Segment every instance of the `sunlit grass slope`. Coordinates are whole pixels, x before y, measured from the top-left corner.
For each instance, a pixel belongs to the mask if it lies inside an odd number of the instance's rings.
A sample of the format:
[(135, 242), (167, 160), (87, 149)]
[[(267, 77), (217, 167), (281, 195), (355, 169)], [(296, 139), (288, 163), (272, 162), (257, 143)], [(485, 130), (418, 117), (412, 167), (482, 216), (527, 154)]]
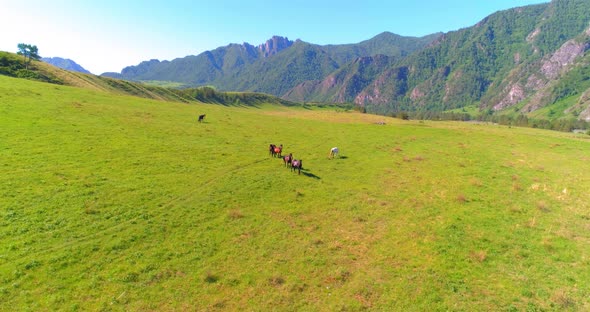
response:
[[(340, 310), (421, 311), (444, 310), (590, 310), (590, 142), (583, 136), (553, 132), (465, 123), (408, 122), (356, 113), (262, 105), (258, 109), (163, 102), (9, 78), (0, 75), (0, 310), (52, 311), (57, 310), (246, 310), (329, 311)], [(266, 151), (270, 143), (281, 144), (304, 164), (301, 176), (289, 171)], [(328, 150), (338, 145), (342, 157), (328, 160)], [(205, 123), (196, 123), (198, 114), (206, 114)]]

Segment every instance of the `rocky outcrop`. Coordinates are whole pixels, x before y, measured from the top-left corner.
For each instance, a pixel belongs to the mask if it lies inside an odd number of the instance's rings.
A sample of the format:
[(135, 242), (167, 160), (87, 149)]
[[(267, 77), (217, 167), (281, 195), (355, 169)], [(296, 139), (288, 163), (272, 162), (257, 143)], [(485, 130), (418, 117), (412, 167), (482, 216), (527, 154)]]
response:
[(570, 40), (565, 43), (548, 59), (544, 61), (541, 67), (541, 72), (549, 79), (556, 79), (559, 75), (562, 69), (573, 63), (574, 60), (585, 51), (589, 48), (586, 44), (578, 42), (575, 40)]
[(360, 106), (364, 106), (368, 103), (381, 105), (389, 103), (391, 100), (401, 96), (407, 92), (407, 78), (409, 69), (406, 67), (399, 67), (387, 70), (359, 93), (354, 99), (354, 103)]
[(540, 34), (540, 30), (541, 29), (537, 28), (527, 36), (526, 39), (527, 42), (532, 43), (536, 37)]
[[(501, 93), (502, 95), (501, 100), (493, 106), (493, 110), (501, 110), (515, 105), (528, 98), (528, 103), (522, 109), (523, 112), (531, 112), (543, 107), (550, 93), (550, 89), (554, 82), (571, 69), (577, 58), (584, 54), (584, 52), (590, 48), (589, 44), (572, 39), (566, 42), (557, 50), (537, 63), (539, 70), (529, 76), (525, 82), (521, 83), (517, 82), (518, 71)], [(539, 35), (536, 29), (529, 37), (533, 37)]]
[(501, 110), (507, 107), (509, 107), (518, 103), (526, 98), (526, 94), (523, 87), (520, 84), (516, 83), (508, 86), (506, 96), (497, 104), (492, 108), (495, 110)]
[(422, 91), (419, 86), (416, 86), (412, 91), (410, 95), (411, 100), (415, 101), (425, 96), (425, 92)]
[(582, 120), (583, 120), (587, 122), (590, 122), (590, 105), (588, 108), (581, 113), (580, 112), (579, 119)]
[(268, 57), (274, 55), (283, 50), (291, 46), (294, 42), (285, 37), (278, 36), (274, 36), (263, 44), (259, 45), (258, 48), (261, 53), (264, 57)]
[(388, 100), (382, 97), (381, 90), (383, 88), (386, 86), (386, 82), (389, 75), (382, 75), (372, 83), (370, 87), (366, 89), (361, 92), (355, 97), (354, 102), (356, 105), (365, 106), (366, 103), (375, 103), (382, 104)]
[(580, 98), (577, 104), (580, 107), (584, 110), (580, 113), (578, 118), (585, 121), (590, 122), (590, 89), (587, 89)]
[(283, 99), (287, 99), (291, 101), (303, 102), (308, 101), (307, 96), (315, 92), (321, 84), (322, 82), (318, 80), (312, 80), (306, 81), (301, 83), (290, 90), (286, 94), (282, 96)]

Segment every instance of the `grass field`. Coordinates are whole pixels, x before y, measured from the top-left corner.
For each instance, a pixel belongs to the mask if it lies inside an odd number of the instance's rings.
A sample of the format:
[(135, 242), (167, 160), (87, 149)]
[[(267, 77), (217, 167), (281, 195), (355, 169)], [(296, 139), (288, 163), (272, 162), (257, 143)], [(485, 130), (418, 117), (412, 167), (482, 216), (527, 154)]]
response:
[(149, 85), (157, 86), (161, 87), (174, 88), (181, 88), (186, 87), (188, 86), (182, 83), (170, 81), (169, 81), (147, 80), (146, 81), (142, 81), (140, 82)]
[[(170, 103), (9, 78), (0, 75), (0, 310), (39, 311), (70, 310), (217, 310), (354, 311), (358, 310), (403, 311), (513, 311), (590, 310), (590, 137), (524, 128), (511, 128), (484, 124), (406, 121), (358, 113), (264, 105), (256, 108)], [(299, 176), (268, 155), (268, 144), (284, 144), (284, 151), (302, 159), (304, 169)], [(331, 147), (339, 146), (341, 157), (331, 160), (326, 157)], [(207, 114), (204, 124), (195, 122), (198, 114)]]

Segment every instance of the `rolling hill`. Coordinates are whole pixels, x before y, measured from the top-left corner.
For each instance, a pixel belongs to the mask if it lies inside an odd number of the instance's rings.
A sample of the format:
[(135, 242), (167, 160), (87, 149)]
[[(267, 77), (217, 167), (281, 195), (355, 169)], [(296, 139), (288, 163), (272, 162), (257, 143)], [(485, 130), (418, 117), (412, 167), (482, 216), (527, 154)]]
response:
[[(336, 109), (268, 104), (253, 106), (229, 106), (136, 97), (107, 86), (103, 77), (75, 87), (28, 80), (0, 75), (0, 294), (0, 310), (307, 310), (311, 311), (358, 310), (395, 311), (454, 310), (561, 311), (590, 309), (590, 231), (590, 149), (588, 136), (480, 123), (409, 121)], [(281, 144), (304, 164), (301, 175), (288, 171), (281, 160), (268, 155), (268, 143)], [(66, 76), (89, 77), (56, 69), (54, 80), (66, 81)], [(327, 152), (338, 145), (341, 158), (327, 159)], [(195, 116), (207, 113), (204, 123), (196, 123)]]
[(196, 101), (215, 104), (256, 106), (262, 103), (273, 103), (279, 105), (292, 106), (296, 103), (265, 94), (249, 92), (220, 92), (208, 87), (179, 89), (157, 86), (143, 83), (139, 83), (99, 76), (61, 69), (46, 62), (33, 62), (30, 66), (30, 70), (26, 70), (20, 59), (16, 54), (0, 51), (0, 74), (15, 77), (41, 81), (61, 85), (73, 86), (116, 94), (133, 96), (164, 101), (172, 101), (188, 103)]

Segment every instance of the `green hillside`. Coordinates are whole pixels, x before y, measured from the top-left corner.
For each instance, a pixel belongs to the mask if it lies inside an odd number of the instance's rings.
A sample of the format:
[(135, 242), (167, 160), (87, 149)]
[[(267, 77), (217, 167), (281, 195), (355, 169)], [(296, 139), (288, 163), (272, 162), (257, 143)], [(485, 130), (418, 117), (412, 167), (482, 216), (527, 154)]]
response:
[(283, 97), (289, 99), (303, 102), (308, 101), (330, 103), (340, 103), (347, 102), (351, 103), (355, 96), (371, 83), (375, 76), (382, 72), (382, 68), (390, 66), (394, 62), (394, 58), (383, 55), (377, 55), (372, 57), (360, 57), (335, 71), (322, 80), (312, 80), (301, 83), (296, 87), (288, 91)]
[[(232, 106), (171, 102), (115, 94), (91, 88), (79, 88), (0, 76), (0, 311), (104, 310), (109, 311), (167, 310), (408, 311), (554, 311), (590, 309), (590, 231), (590, 142), (587, 136), (485, 124), (406, 121), (338, 110), (291, 108), (278, 105)], [(301, 176), (287, 170), (279, 159), (268, 156), (269, 143), (281, 144), (304, 164)], [(331, 160), (326, 155), (331, 147), (339, 146), (341, 157)], [(199, 113), (208, 115), (202, 124), (195, 121)]]
[(378, 55), (383, 55), (391, 57), (395, 59), (400, 60), (414, 52), (421, 50), (440, 37), (443, 33), (437, 33), (418, 38), (401, 36), (390, 32), (384, 32), (368, 40), (353, 44), (337, 44), (320, 46), (325, 51), (341, 66), (353, 61), (360, 57), (366, 57)]
[(185, 86), (214, 86), (217, 90), (262, 92), (293, 101), (355, 104), (358, 110), (385, 115), (410, 114), (414, 116), (440, 115), (460, 111), (472, 111), (470, 118), (493, 114), (497, 120), (511, 116), (512, 120), (539, 119), (544, 124), (590, 122), (590, 52), (590, 0), (553, 0), (549, 2), (513, 8), (493, 13), (475, 24), (443, 34), (437, 33), (419, 38), (400, 36), (386, 31), (366, 41), (352, 44), (318, 45), (276, 36), (262, 45), (232, 44), (199, 54), (169, 61), (151, 60), (123, 69), (121, 73), (104, 73), (108, 76), (136, 81), (160, 81), (169, 84), (175, 82)]
[(172, 101), (188, 103), (197, 101), (214, 104), (220, 104), (228, 106), (255, 106), (265, 103), (280, 105), (292, 106), (297, 104), (290, 101), (280, 99), (270, 95), (251, 92), (220, 92), (209, 87), (187, 88), (181, 90), (170, 87), (170, 82), (164, 82), (160, 81), (144, 83), (134, 82), (64, 70), (43, 62), (32, 62), (29, 70), (25, 70), (22, 60), (15, 54), (0, 51), (0, 75), (22, 78), (50, 83), (84, 88), (92, 90), (103, 91), (114, 94), (134, 96), (164, 101)]
[[(188, 56), (170, 61), (149, 60), (134, 66), (125, 67), (120, 73), (104, 73), (103, 76), (134, 81), (161, 81), (176, 82), (188, 86), (197, 86), (210, 85), (224, 91), (256, 91), (281, 96), (290, 89), (307, 80), (322, 79), (340, 67), (358, 58), (382, 54), (400, 60), (415, 51), (423, 48), (441, 35), (435, 34), (419, 38), (398, 36), (387, 31), (361, 43), (320, 46), (299, 40), (293, 42), (284, 37), (275, 36), (258, 47), (248, 44), (231, 44), (193, 56)], [(270, 47), (275, 51), (265, 51)]]
[(13, 53), (0, 51), (0, 75), (4, 75), (8, 76), (53, 83), (54, 84), (71, 86), (123, 95), (129, 95), (152, 99), (188, 102), (190, 99), (177, 90), (141, 84), (83, 73), (64, 70), (44, 62), (33, 62), (30, 67), (30, 70), (25, 70), (20, 57)]
[[(404, 71), (407, 75), (391, 75), (391, 70), (387, 70), (373, 78), (372, 83), (356, 96), (345, 99), (366, 107), (368, 111), (382, 113), (404, 110), (421, 111), (440, 111), (478, 105), (482, 111), (489, 109), (496, 111), (513, 110), (525, 115), (549, 106), (555, 109), (563, 107), (561, 101), (573, 95), (580, 99), (588, 89), (587, 75), (590, 71), (587, 65), (587, 51), (590, 47), (590, 2), (583, 0), (554, 0), (550, 3), (527, 6), (498, 12), (487, 17), (476, 25), (446, 34), (429, 47), (411, 55), (393, 66)], [(558, 113), (585, 120), (587, 115), (575, 115), (569, 106)], [(405, 85), (406, 89), (400, 94), (391, 91), (392, 86)], [(528, 115), (540, 117), (538, 112)], [(548, 115), (542, 115), (546, 119), (553, 119)]]
[[(250, 66), (235, 74), (231, 75), (227, 75), (217, 83), (225, 90), (237, 90), (241, 91), (248, 90), (276, 95), (282, 95), (290, 89), (303, 81), (310, 80), (321, 79), (338, 68), (338, 64), (325, 52), (320, 47), (300, 41), (297, 41), (290, 47), (271, 57), (257, 61)], [(241, 79), (236, 79), (237, 75)]]

